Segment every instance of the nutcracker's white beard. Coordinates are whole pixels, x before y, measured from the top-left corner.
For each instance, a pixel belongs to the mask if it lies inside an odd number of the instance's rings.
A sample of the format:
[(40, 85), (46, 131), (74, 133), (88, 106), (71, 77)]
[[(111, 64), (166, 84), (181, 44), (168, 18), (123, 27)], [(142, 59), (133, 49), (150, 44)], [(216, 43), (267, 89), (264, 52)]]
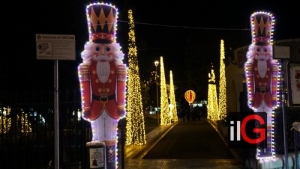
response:
[(104, 62), (98, 61), (97, 64), (97, 68), (96, 66), (97, 71), (97, 75), (101, 82), (103, 83), (107, 82), (108, 79), (110, 74), (110, 66), (109, 62)]
[(267, 61), (265, 60), (260, 61), (262, 60), (258, 60), (257, 67), (258, 68), (258, 72), (261, 78), (265, 77), (267, 70)]

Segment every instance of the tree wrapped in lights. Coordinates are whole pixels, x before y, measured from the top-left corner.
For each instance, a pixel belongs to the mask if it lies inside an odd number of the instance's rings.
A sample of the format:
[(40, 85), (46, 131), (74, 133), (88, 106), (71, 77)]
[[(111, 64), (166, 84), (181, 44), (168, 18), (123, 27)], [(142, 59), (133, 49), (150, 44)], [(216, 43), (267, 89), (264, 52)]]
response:
[(12, 121), (11, 122), (11, 118), (9, 118), (11, 110), (11, 108), (9, 107), (5, 108), (7, 107), (3, 107), (3, 109), (0, 108), (0, 134), (4, 134), (8, 132), (10, 130)]
[(21, 114), (19, 115), (17, 115), (17, 121), (19, 121), (21, 126), (17, 126), (21, 128), (21, 132), (24, 133), (32, 132), (32, 129), (31, 124), (28, 119), (28, 114), (23, 111), (25, 110), (21, 109)]
[(171, 70), (170, 73), (170, 111), (172, 114), (172, 118), (174, 122), (178, 121), (177, 110), (176, 106), (175, 93), (174, 85), (173, 80), (173, 74)]
[(127, 91), (127, 104), (126, 127), (126, 145), (142, 145), (146, 144), (145, 127), (144, 115), (142, 102), (141, 89), (140, 79), (139, 75), (139, 71), (137, 55), (137, 48), (135, 42), (134, 22), (133, 17), (132, 10), (128, 10), (129, 26), (129, 41), (128, 62), (129, 66), (128, 70)]
[(225, 118), (227, 115), (227, 105), (226, 88), (226, 81), (225, 70), (225, 66), (224, 62), (225, 56), (224, 44), (224, 40), (221, 40), (220, 49), (220, 73), (219, 90), (219, 113), (221, 117), (218, 118)]
[(169, 113), (169, 109), (168, 98), (166, 84), (165, 76), (164, 65), (163, 58), (161, 55), (160, 60), (160, 78), (161, 76), (160, 83), (161, 97), (160, 104), (161, 108), (160, 109), (160, 120), (161, 118), (160, 124), (163, 125), (167, 125), (171, 123), (171, 117)]
[(208, 97), (207, 114), (207, 118), (215, 121), (218, 120), (219, 120), (219, 114), (217, 95), (215, 79), (215, 76), (213, 67), (212, 66), (211, 73), (209, 73), (208, 93)]

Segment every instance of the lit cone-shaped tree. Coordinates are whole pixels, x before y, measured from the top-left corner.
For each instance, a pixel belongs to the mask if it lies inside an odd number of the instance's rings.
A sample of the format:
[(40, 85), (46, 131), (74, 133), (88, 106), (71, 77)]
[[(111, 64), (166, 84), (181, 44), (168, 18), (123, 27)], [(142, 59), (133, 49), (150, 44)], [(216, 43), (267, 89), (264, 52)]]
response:
[(224, 41), (225, 40), (221, 40), (220, 49), (220, 73), (219, 90), (219, 113), (220, 117), (218, 117), (219, 119), (224, 118), (227, 116), (227, 104), (226, 89), (226, 85), (225, 68), (225, 64), (224, 62), (225, 58)]
[(170, 110), (172, 114), (172, 119), (175, 123), (176, 122), (178, 121), (177, 110), (175, 96), (175, 92), (173, 80), (173, 74), (171, 70), (170, 72), (170, 96), (169, 95), (170, 99)]
[(209, 73), (208, 93), (208, 97), (207, 114), (207, 118), (216, 121), (214, 120), (218, 120), (219, 113), (218, 104), (216, 87), (215, 80), (215, 76), (214, 71), (212, 66), (211, 73)]
[(17, 124), (21, 125), (17, 127), (21, 128), (21, 132), (24, 133), (32, 132), (32, 129), (31, 124), (28, 119), (28, 114), (23, 111), (23, 110), (22, 108), (20, 116), (18, 113), (17, 117), (17, 121), (19, 121), (19, 123)]
[(146, 144), (145, 127), (144, 115), (142, 102), (141, 89), (140, 79), (139, 75), (139, 71), (137, 55), (137, 48), (135, 44), (134, 19), (133, 21), (132, 9), (128, 11), (129, 25), (129, 37), (128, 62), (129, 66), (128, 70), (127, 91), (127, 104), (126, 127), (126, 145), (142, 145)]
[(161, 118), (160, 124), (162, 125), (166, 125), (171, 124), (171, 116), (169, 112), (169, 108), (168, 99), (166, 83), (165, 76), (164, 65), (163, 58), (161, 55), (160, 60), (160, 78), (161, 76), (160, 83), (161, 96), (160, 105), (160, 120)]

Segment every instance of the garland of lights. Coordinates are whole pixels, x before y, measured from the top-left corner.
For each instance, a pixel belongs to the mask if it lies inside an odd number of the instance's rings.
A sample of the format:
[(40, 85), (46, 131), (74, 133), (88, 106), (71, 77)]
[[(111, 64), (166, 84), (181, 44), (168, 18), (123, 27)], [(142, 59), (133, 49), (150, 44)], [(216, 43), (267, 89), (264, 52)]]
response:
[[(3, 107), (3, 111), (1, 108), (0, 111), (0, 134), (4, 134), (8, 132), (10, 129), (12, 124), (12, 120), (11, 118), (7, 118), (9, 117), (11, 112), (11, 108), (9, 107)], [(28, 133), (32, 132), (32, 129), (31, 124), (28, 119), (28, 114), (23, 111), (23, 109), (22, 108), (20, 115), (18, 113), (16, 116), (17, 119), (15, 120), (19, 123), (15, 124), (20, 128), (21, 133)]]
[(3, 107), (3, 109), (0, 109), (0, 134), (4, 134), (8, 132), (10, 130), (12, 123), (11, 125), (12, 121), (11, 118), (7, 118), (10, 116), (11, 108), (9, 107), (5, 108), (7, 107)]
[[(219, 90), (219, 113), (221, 117), (217, 117), (220, 118), (225, 118), (227, 115), (227, 106), (226, 89), (226, 84), (225, 67), (224, 61), (225, 57), (224, 42), (224, 40), (221, 40), (220, 49), (220, 73)], [(220, 120), (219, 118), (218, 120)]]
[(219, 112), (217, 94), (216, 86), (215, 81), (215, 76), (213, 67), (212, 66), (211, 73), (208, 74), (209, 78), (208, 89), (208, 95), (207, 114), (207, 118), (212, 120), (215, 121), (219, 119)]
[[(248, 96), (248, 106), (255, 112), (267, 112), (267, 130), (268, 134), (267, 139), (267, 152), (262, 152), (262, 150), (257, 147), (257, 159), (269, 159), (275, 157), (274, 122), (274, 110), (280, 106), (279, 96), (280, 85), (280, 81), (283, 81), (282, 76), (280, 71), (281, 67), (277, 60), (273, 60), (272, 56), (273, 34), (275, 21), (274, 17), (271, 13), (260, 11), (261, 12), (256, 12), (251, 15), (252, 44), (249, 47), (247, 54), (247, 60), (244, 66), (245, 72)], [(262, 52), (268, 53), (271, 67), (266, 70), (271, 72), (270, 76), (266, 75), (263, 77), (255, 75), (257, 68), (252, 66), (257, 63), (255, 57), (259, 57), (257, 53), (261, 52), (258, 50), (265, 50)], [(271, 110), (262, 110), (262, 108), (256, 104), (260, 98), (257, 97), (262, 93), (256, 93), (259, 89), (261, 92), (261, 84), (265, 84), (266, 87), (263, 89), (267, 93), (272, 93), (270, 99), (264, 101), (271, 101), (272, 106), (269, 109)], [(261, 81), (258, 85), (259, 80), (256, 80), (256, 77), (262, 79), (266, 78), (270, 78), (270, 86), (267, 86), (268, 81), (262, 83)], [(265, 49), (259, 49), (263, 47)], [(264, 66), (260, 66), (261, 69)]]
[(21, 126), (18, 126), (18, 123), (17, 124), (18, 128), (19, 127), (21, 128), (21, 132), (24, 133), (32, 132), (32, 129), (31, 124), (28, 119), (28, 114), (23, 111), (23, 108), (21, 111), (21, 115), (18, 115), (17, 113), (17, 121), (20, 121), (20, 124)]
[(173, 121), (176, 122), (178, 121), (177, 110), (177, 108), (175, 98), (175, 93), (173, 79), (173, 74), (171, 70), (170, 73), (170, 113), (171, 111)]
[(171, 124), (171, 117), (169, 113), (169, 109), (168, 98), (166, 84), (165, 76), (164, 65), (163, 58), (161, 55), (160, 60), (160, 75), (161, 79), (160, 83), (161, 97), (160, 103), (161, 107), (160, 111), (160, 124), (162, 125), (166, 125)]
[(142, 103), (141, 88), (140, 80), (138, 63), (137, 54), (137, 48), (135, 44), (134, 19), (133, 21), (132, 9), (128, 11), (129, 25), (129, 31), (128, 36), (129, 34), (128, 61), (129, 67), (128, 71), (127, 90), (127, 104), (126, 127), (126, 145), (142, 145), (146, 144), (145, 124), (144, 117), (143, 107)]

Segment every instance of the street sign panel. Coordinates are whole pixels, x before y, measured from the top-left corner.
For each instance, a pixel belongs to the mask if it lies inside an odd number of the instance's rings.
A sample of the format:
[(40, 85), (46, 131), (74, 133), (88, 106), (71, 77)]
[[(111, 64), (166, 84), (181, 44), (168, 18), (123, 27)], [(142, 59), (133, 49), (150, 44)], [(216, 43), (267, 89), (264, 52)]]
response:
[(36, 34), (36, 58), (39, 60), (75, 60), (75, 35), (69, 35), (49, 34)]

